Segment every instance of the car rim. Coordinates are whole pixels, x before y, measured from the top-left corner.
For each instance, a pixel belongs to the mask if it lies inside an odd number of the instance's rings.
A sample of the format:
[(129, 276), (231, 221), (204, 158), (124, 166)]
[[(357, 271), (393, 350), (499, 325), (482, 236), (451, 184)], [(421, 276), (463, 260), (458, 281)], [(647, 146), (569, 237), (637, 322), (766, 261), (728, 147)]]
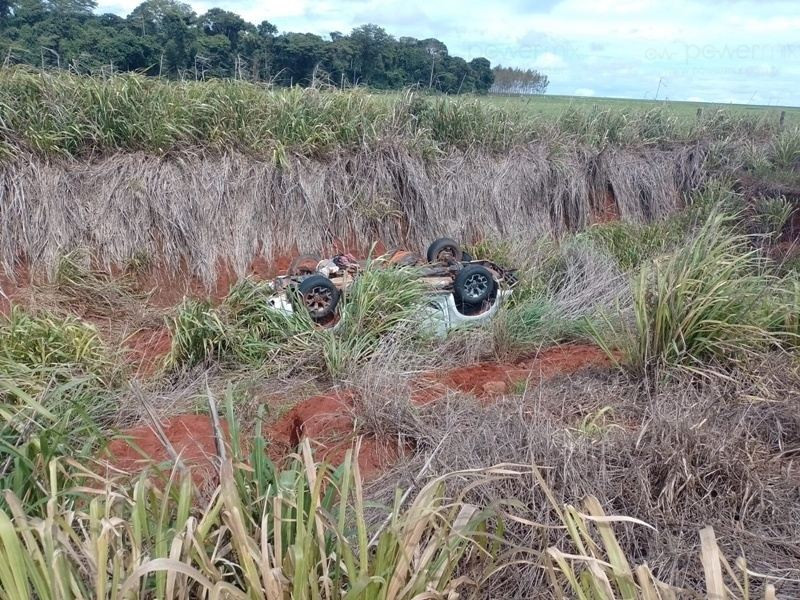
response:
[(464, 285), (465, 294), (470, 299), (480, 299), (485, 295), (489, 288), (489, 280), (483, 275), (477, 273), (468, 277)]
[(333, 300), (333, 296), (332, 292), (329, 288), (322, 286), (315, 286), (304, 295), (304, 300), (308, 310), (315, 314), (323, 312), (329, 307)]

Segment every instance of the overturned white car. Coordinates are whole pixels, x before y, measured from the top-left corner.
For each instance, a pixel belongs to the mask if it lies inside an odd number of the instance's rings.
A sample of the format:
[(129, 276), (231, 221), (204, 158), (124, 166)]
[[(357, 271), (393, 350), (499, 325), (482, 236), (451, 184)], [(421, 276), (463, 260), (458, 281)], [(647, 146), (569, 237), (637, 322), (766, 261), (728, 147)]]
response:
[[(447, 237), (432, 242), (427, 251), (427, 262), (413, 252), (396, 251), (380, 259), (384, 264), (416, 267), (421, 280), (429, 291), (421, 318), (428, 323), (433, 333), (443, 334), (449, 329), (463, 325), (484, 323), (492, 318), (517, 282), (514, 270), (505, 268), (487, 260), (475, 260), (460, 248), (459, 244)], [(342, 294), (363, 271), (365, 264), (344, 253), (324, 260), (308, 255), (297, 257), (290, 266), (287, 275), (276, 278), (272, 283), (276, 294), (268, 301), (276, 309), (288, 312), (296, 310), (298, 305), (304, 307), (314, 321), (323, 325), (334, 325)]]

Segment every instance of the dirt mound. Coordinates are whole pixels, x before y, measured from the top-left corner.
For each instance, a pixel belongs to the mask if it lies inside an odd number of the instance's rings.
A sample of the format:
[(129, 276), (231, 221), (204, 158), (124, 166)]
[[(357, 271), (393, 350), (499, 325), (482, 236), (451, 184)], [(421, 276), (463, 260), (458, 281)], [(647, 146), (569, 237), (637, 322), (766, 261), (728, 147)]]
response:
[[(213, 424), (210, 417), (198, 415), (181, 415), (163, 421), (161, 425), (165, 435), (183, 463), (191, 469), (193, 479), (198, 486), (216, 484), (217, 470), (215, 462), (217, 454)], [(150, 425), (144, 425), (135, 428), (124, 430), (120, 438), (112, 440), (107, 449), (108, 461), (114, 468), (130, 473), (136, 473), (154, 465), (167, 464), (172, 468), (172, 458)], [(226, 422), (222, 424), (227, 436), (228, 428)]]
[[(439, 373), (430, 373), (421, 377), (412, 399), (421, 404), (435, 401), (451, 390), (459, 390), (487, 400), (510, 392), (518, 382), (536, 383), (553, 376), (573, 373), (587, 367), (609, 365), (609, 357), (599, 348), (586, 345), (567, 345), (547, 349), (529, 359), (516, 363), (485, 362)], [(353, 418), (354, 392), (345, 390), (314, 396), (301, 401), (265, 430), (265, 435), (270, 440), (269, 453), (272, 461), (281, 462), (305, 437), (311, 441), (318, 457), (335, 465), (341, 464), (358, 435)], [(212, 461), (216, 454), (213, 428), (209, 416), (182, 415), (163, 422), (166, 435), (183, 461), (193, 467), (193, 476), (198, 483), (213, 481), (216, 476), (216, 469)], [(113, 440), (108, 449), (111, 464), (122, 471), (136, 472), (153, 463), (170, 461), (170, 456), (150, 426), (142, 426), (122, 432), (125, 439)], [(396, 440), (368, 437), (363, 438), (358, 460), (363, 479), (372, 479), (397, 460), (408, 449), (399, 447)], [(159, 355), (154, 349), (170, 340), (158, 330), (141, 333), (135, 352), (140, 352), (141, 369), (146, 367), (148, 358)]]
[(134, 373), (139, 376), (147, 376), (155, 374), (163, 363), (171, 348), (172, 338), (169, 329), (163, 326), (162, 327), (141, 329), (123, 341), (127, 349), (126, 357), (132, 365)]
[[(341, 464), (357, 436), (352, 415), (353, 393), (345, 392), (314, 396), (300, 402), (270, 428), (268, 433), (276, 449), (285, 453), (290, 451), (305, 437), (310, 439), (319, 457), (335, 465)], [(363, 438), (358, 459), (359, 468), (364, 479), (370, 479), (381, 473), (384, 468), (397, 460), (401, 452), (395, 441), (371, 437)]]
[[(268, 452), (272, 460), (279, 464), (306, 436), (311, 442), (317, 457), (334, 465), (340, 465), (357, 437), (352, 416), (352, 394), (346, 393), (315, 396), (301, 402), (266, 430), (265, 434), (270, 443)], [(164, 433), (185, 465), (191, 468), (193, 480), (199, 487), (217, 483), (216, 446), (213, 425), (209, 416), (181, 415), (162, 421)], [(137, 474), (149, 467), (161, 465), (166, 469), (172, 469), (172, 457), (151, 426), (145, 425), (121, 431), (121, 437), (112, 441), (107, 448), (107, 462), (117, 470)], [(401, 451), (395, 441), (368, 437), (362, 440), (358, 461), (363, 480), (371, 480), (399, 458)], [(227, 423), (222, 423), (227, 436)]]
[(419, 396), (414, 399), (426, 403), (434, 399), (430, 396), (440, 390), (448, 388), (473, 394), (481, 398), (487, 398), (507, 393), (520, 382), (528, 382), (535, 384), (543, 380), (557, 375), (573, 373), (581, 369), (593, 366), (605, 366), (610, 364), (610, 359), (599, 347), (575, 344), (554, 347), (543, 350), (534, 357), (517, 363), (484, 362), (439, 373), (432, 373), (423, 377)]

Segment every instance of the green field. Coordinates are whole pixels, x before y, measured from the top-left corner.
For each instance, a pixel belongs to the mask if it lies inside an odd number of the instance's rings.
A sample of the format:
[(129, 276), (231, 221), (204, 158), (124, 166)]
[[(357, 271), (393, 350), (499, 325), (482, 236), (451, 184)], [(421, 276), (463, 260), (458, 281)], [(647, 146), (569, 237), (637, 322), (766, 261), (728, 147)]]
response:
[(590, 97), (557, 95), (521, 96), (509, 96), (491, 95), (484, 98), (492, 104), (507, 110), (524, 110), (536, 114), (555, 117), (567, 107), (574, 107), (584, 109), (595, 107), (606, 109), (617, 109), (637, 111), (664, 107), (676, 115), (695, 119), (699, 108), (705, 114), (720, 110), (728, 111), (744, 115), (761, 115), (778, 120), (782, 111), (785, 111), (785, 125), (800, 125), (800, 107), (793, 107), (680, 101), (643, 100), (605, 97)]

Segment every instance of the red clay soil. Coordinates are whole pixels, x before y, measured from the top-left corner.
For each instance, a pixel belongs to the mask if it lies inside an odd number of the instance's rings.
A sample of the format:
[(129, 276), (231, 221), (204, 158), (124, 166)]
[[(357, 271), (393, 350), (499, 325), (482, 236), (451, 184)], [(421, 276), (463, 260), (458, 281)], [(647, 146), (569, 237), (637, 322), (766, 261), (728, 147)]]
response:
[(147, 328), (139, 330), (124, 341), (127, 351), (126, 359), (133, 365), (135, 374), (141, 376), (147, 376), (155, 374), (159, 369), (170, 350), (172, 340), (170, 330), (164, 326), (154, 328)]
[[(556, 375), (573, 373), (586, 367), (608, 365), (610, 360), (599, 348), (585, 345), (568, 345), (546, 349), (533, 358), (514, 364), (485, 362), (440, 373), (430, 373), (419, 379), (419, 388), (412, 398), (417, 403), (433, 402), (451, 389), (467, 392), (485, 400), (507, 393), (510, 386), (519, 381), (537, 382)], [(278, 463), (305, 437), (310, 439), (319, 457), (335, 465), (341, 464), (357, 436), (352, 416), (353, 396), (351, 392), (344, 391), (315, 396), (300, 402), (266, 430), (266, 435), (270, 441), (270, 457)], [(193, 475), (197, 483), (212, 480), (216, 471), (210, 458), (216, 455), (213, 430), (209, 417), (186, 415), (167, 420), (163, 425), (167, 437), (186, 463), (193, 466)], [(368, 437), (363, 439), (358, 460), (362, 476), (366, 480), (372, 479), (397, 460), (405, 450), (398, 447), (397, 440)], [(150, 427), (144, 426), (122, 432), (128, 438), (156, 463), (168, 461), (168, 454)], [(149, 462), (125, 440), (115, 440), (109, 447), (110, 463), (120, 470), (136, 472)]]
[[(220, 302), (240, 279), (230, 264), (222, 261), (217, 265), (215, 281), (208, 286), (198, 277), (189, 273), (185, 266), (175, 271), (167, 269), (162, 266), (154, 266), (137, 276), (137, 287), (149, 295), (149, 305), (158, 308), (171, 308), (178, 304), (186, 297), (209, 300), (214, 303)], [(278, 254), (269, 259), (260, 254), (254, 257), (247, 271), (247, 276), (260, 280), (268, 280), (286, 273), (292, 262), (299, 254), (296, 249), (285, 253)], [(344, 253), (348, 247), (345, 243), (337, 239), (332, 243), (331, 254)], [(379, 255), (385, 252), (385, 245), (378, 243), (372, 253)], [(350, 252), (356, 259), (363, 259), (368, 254), (368, 250), (363, 252)]]
[(10, 277), (0, 268), (0, 315), (9, 315), (12, 302), (16, 301), (26, 287), (30, 286), (30, 271), (24, 263), (17, 271), (15, 278)]
[[(315, 396), (300, 402), (269, 428), (268, 434), (273, 443), (272, 450), (279, 456), (272, 456), (273, 460), (280, 459), (280, 453), (288, 453), (305, 437), (309, 438), (318, 456), (332, 464), (337, 465), (341, 464), (356, 437), (352, 416), (353, 396), (347, 392)], [(372, 479), (397, 460), (401, 454), (396, 441), (371, 437), (363, 438), (358, 458), (359, 469), (364, 480)]]
[[(193, 479), (198, 486), (215, 483), (217, 470), (214, 460), (217, 455), (213, 425), (210, 417), (197, 415), (181, 415), (166, 420), (161, 423), (164, 433), (183, 463), (191, 469)], [(131, 473), (139, 472), (154, 464), (169, 464), (172, 469), (171, 457), (150, 426), (144, 425), (123, 431), (122, 438), (112, 440), (107, 449), (109, 463), (116, 469)], [(228, 431), (227, 424), (223, 422), (222, 426), (227, 437)]]
[(594, 346), (576, 344), (552, 347), (542, 351), (532, 358), (516, 363), (485, 362), (467, 366), (440, 373), (434, 373), (424, 376), (421, 381), (423, 385), (415, 399), (420, 402), (429, 402), (437, 398), (436, 394), (449, 388), (473, 394), (481, 398), (489, 398), (507, 393), (512, 385), (521, 381), (527, 381), (534, 384), (553, 376), (572, 373), (591, 366), (606, 366), (610, 364), (610, 359), (602, 350)]
[[(279, 462), (291, 452), (304, 437), (308, 437), (318, 457), (334, 465), (341, 464), (356, 438), (352, 416), (352, 397), (346, 393), (315, 396), (301, 402), (264, 432), (270, 441), (269, 452), (271, 460)], [(217, 454), (211, 417), (194, 415), (181, 415), (161, 422), (165, 434), (184, 464), (191, 468), (193, 479), (198, 486), (215, 485), (217, 469), (213, 461)], [(113, 440), (107, 449), (109, 465), (120, 471), (137, 473), (150, 466), (167, 465), (167, 470), (172, 468), (171, 457), (150, 426), (145, 425), (123, 431), (120, 438)], [(366, 437), (362, 441), (358, 462), (363, 480), (371, 480), (399, 458), (400, 452), (395, 441)], [(222, 423), (227, 436), (227, 423)]]

